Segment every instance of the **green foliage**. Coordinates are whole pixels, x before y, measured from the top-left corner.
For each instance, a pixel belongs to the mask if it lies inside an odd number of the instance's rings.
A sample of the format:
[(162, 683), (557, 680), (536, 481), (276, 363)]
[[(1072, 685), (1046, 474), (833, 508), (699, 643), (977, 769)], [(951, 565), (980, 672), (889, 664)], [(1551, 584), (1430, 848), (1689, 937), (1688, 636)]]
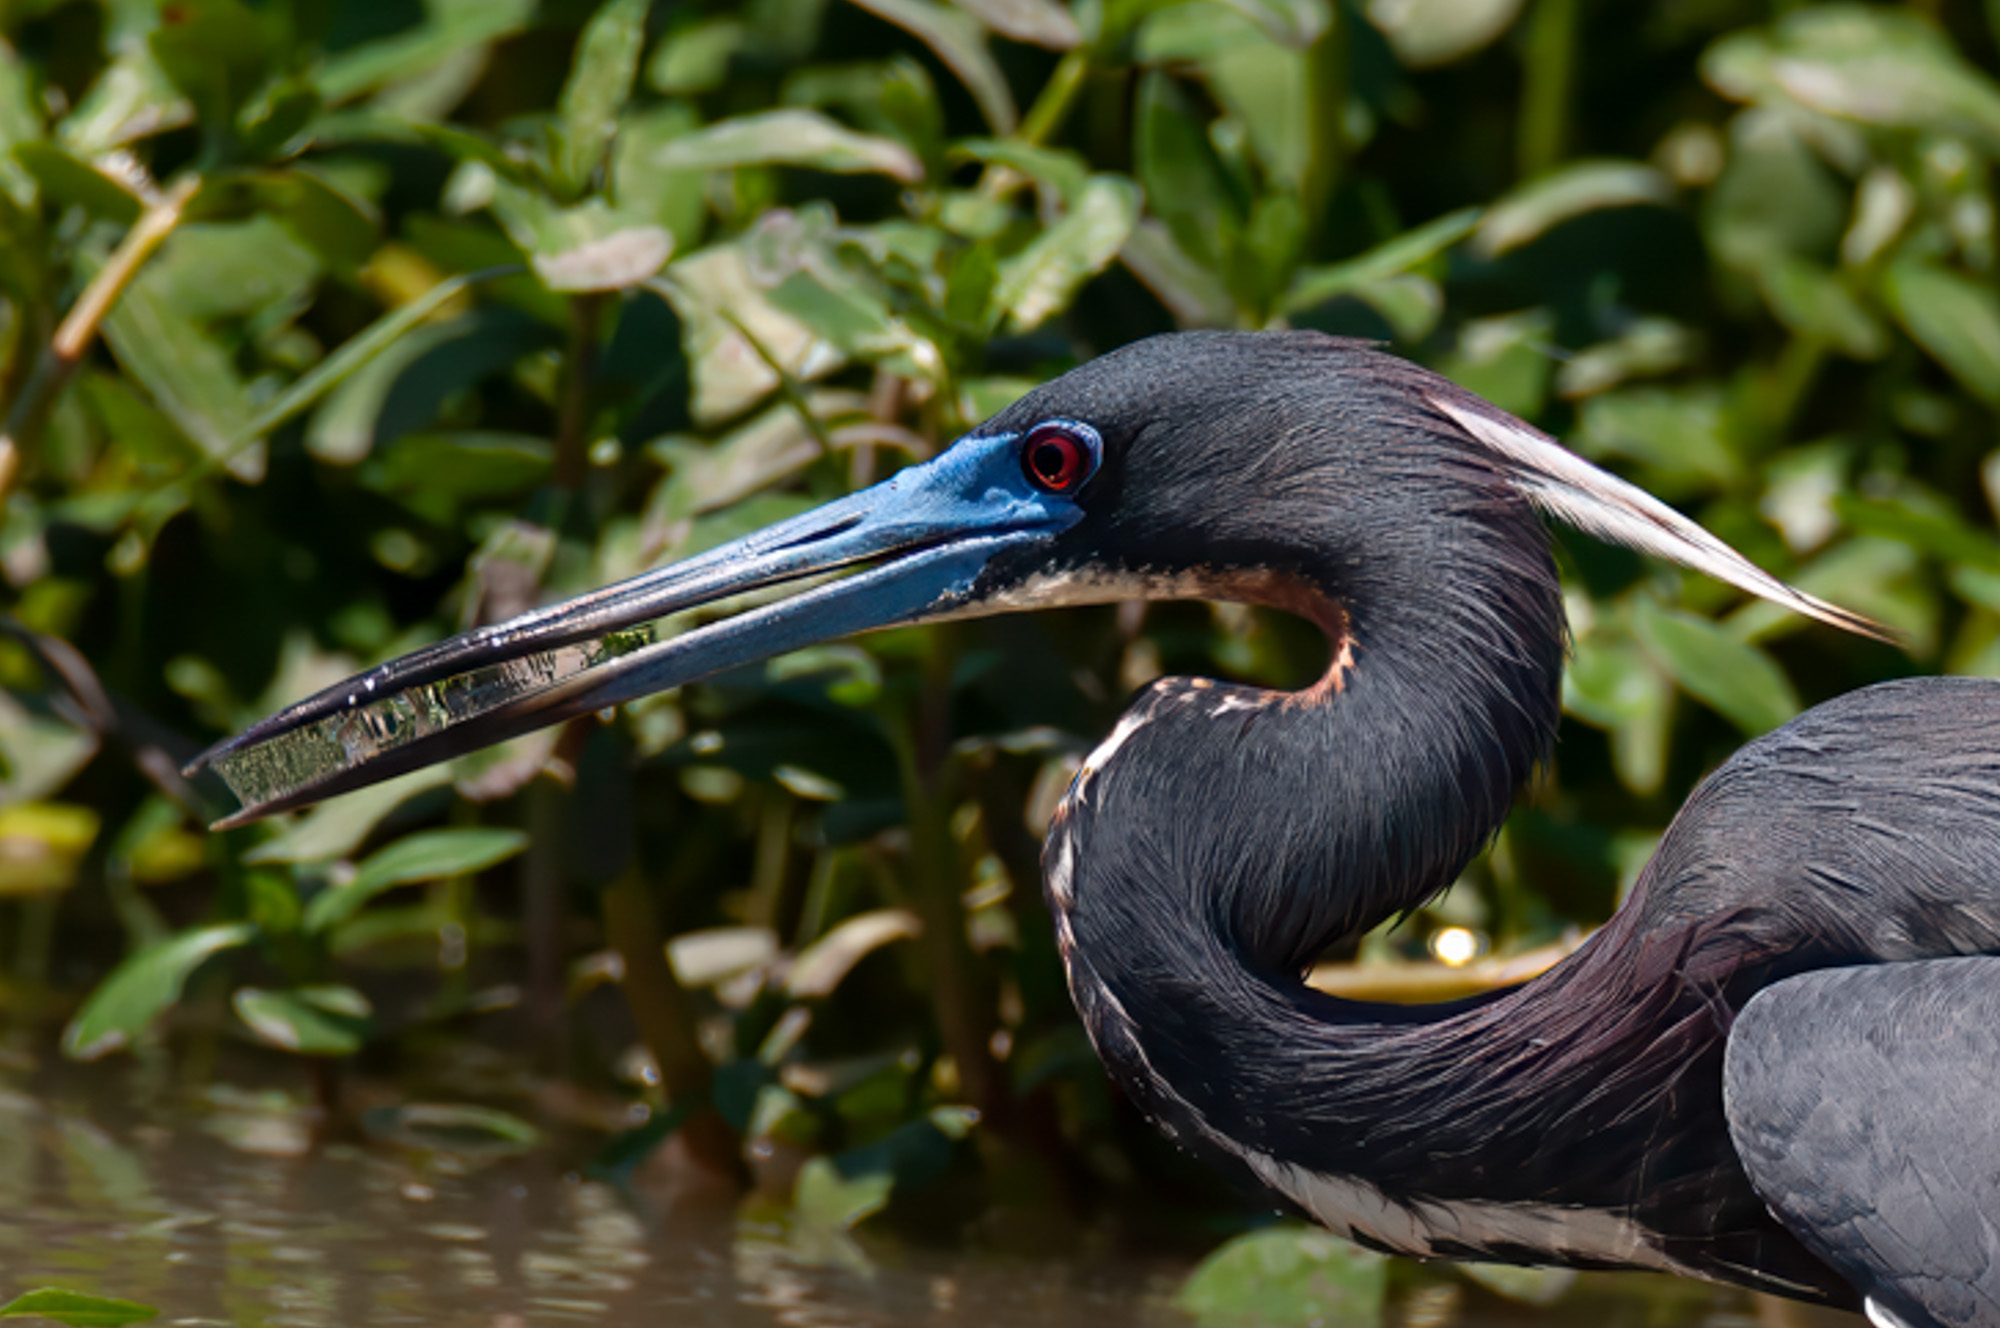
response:
[(40, 1288), (23, 1293), (0, 1307), (0, 1317), (22, 1317), (43, 1319), (76, 1328), (121, 1328), (125, 1325), (147, 1321), (155, 1317), (159, 1311), (149, 1306), (130, 1301), (93, 1295), (57, 1288)]
[[(605, 985), (637, 994), (639, 1053), (581, 1052), (570, 1073), (629, 1095), (652, 1122), (603, 1148), (613, 1172), (672, 1130), (804, 1163), (759, 1181), (841, 1227), (951, 1171), (1047, 1151), (1107, 1189), (1147, 1172), (1073, 1021), (1039, 900), (1036, 838), (1069, 773), (1133, 686), (1163, 668), (1300, 686), (1322, 665), (1316, 642), (1273, 615), (1177, 606), (884, 634), (787, 658), (262, 826), (198, 838), (224, 799), (172, 773), (196, 749), (379, 658), (717, 544), (927, 456), (1032, 384), (1110, 346), (1170, 327), (1303, 325), (1387, 339), (1685, 509), (1776, 573), (1897, 627), (1911, 652), (1835, 638), (1717, 586), (1581, 540), (1564, 540), (1575, 649), (1559, 763), (1459, 889), (1370, 952), (1412, 957), (1447, 919), (1506, 954), (1603, 919), (1694, 780), (1742, 741), (1824, 696), (1915, 668), (2000, 673), (1994, 164), (2000, 131), (1991, 6), (1835, 4), (1249, 0), (786, 0), (368, 5), (72, 0), (0, 10), (0, 680), (0, 948), (22, 1011), (81, 996), (63, 1046), (89, 1058), (168, 1028), (312, 1057), (324, 1088), (343, 1057), (522, 1001), (526, 1029), (588, 1024)], [(481, 1127), (421, 1102), (376, 1118), (380, 1139)], [(1322, 1277), (1322, 1254), (1275, 1235), (1305, 1279)]]
[(1312, 1227), (1280, 1226), (1237, 1237), (1209, 1256), (1181, 1288), (1176, 1302), (1200, 1324), (1258, 1328), (1286, 1328), (1291, 1325), (1367, 1326), (1379, 1323), (1388, 1283), (1388, 1260)]

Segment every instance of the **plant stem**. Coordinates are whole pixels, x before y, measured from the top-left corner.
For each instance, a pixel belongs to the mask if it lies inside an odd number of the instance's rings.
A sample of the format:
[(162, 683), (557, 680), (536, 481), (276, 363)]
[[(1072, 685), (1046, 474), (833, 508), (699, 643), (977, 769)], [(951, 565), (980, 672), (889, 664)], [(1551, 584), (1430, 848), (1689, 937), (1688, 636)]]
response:
[(21, 453), (37, 439), (51, 407), (81, 362), (104, 319), (146, 262), (179, 225), (187, 204), (201, 184), (198, 176), (188, 176), (151, 202), (63, 319), (8, 412), (0, 436), (0, 497), (5, 493), (19, 467)]
[(571, 341), (558, 411), (555, 464), (552, 482), (558, 487), (572, 492), (581, 487), (588, 470), (590, 394), (598, 346), (598, 328), (605, 296), (599, 291), (575, 295), (570, 302)]
[(1310, 147), (1300, 190), (1308, 237), (1319, 236), (1346, 159), (1345, 113), (1348, 90), (1349, 54), (1343, 6), (1331, 5), (1326, 28), (1314, 42), (1307, 55), (1307, 125)]
[(1521, 179), (1532, 179), (1554, 168), (1566, 154), (1569, 113), (1572, 100), (1580, 0), (1537, 0), (1528, 29), (1524, 59), (1524, 81), (1517, 142), (1518, 169)]
[(713, 1071), (694, 1034), (694, 1016), (688, 997), (667, 960), (664, 939), (651, 895), (637, 867), (629, 867), (602, 891), (601, 905), (606, 935), (624, 963), (623, 990), (642, 1040), (655, 1059), (669, 1103), (698, 1102), (698, 1106), (679, 1129), (691, 1155), (709, 1167), (732, 1176), (741, 1171), (740, 1144), (734, 1132), (709, 1100)]
[(1024, 118), (1015, 136), (1020, 140), (1032, 145), (1042, 145), (1062, 126), (1086, 80), (1090, 64), (1088, 53), (1082, 46), (1066, 53)]

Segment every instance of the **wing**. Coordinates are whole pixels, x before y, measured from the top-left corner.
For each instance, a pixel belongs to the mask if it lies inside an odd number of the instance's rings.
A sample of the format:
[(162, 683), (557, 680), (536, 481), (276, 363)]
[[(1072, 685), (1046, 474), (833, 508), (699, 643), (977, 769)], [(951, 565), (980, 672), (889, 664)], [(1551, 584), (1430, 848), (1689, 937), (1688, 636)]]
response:
[(1787, 1229), (1856, 1285), (1877, 1328), (1993, 1328), (2000, 1323), (2000, 956), (1977, 956), (1815, 971), (1774, 984), (1749, 1002), (1734, 1023), (1725, 1054), (1725, 1107), (1732, 1138), (1755, 1188)]

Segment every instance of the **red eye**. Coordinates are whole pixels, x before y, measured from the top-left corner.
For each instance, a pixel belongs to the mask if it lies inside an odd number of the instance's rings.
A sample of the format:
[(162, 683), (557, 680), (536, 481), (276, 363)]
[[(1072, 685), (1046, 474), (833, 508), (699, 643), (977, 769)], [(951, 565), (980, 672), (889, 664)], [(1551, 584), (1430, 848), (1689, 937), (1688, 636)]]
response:
[(1031, 483), (1048, 493), (1061, 494), (1071, 492), (1080, 486), (1089, 468), (1090, 456), (1083, 441), (1061, 426), (1045, 425), (1030, 433), (1024, 445), (1022, 454), (1024, 471)]

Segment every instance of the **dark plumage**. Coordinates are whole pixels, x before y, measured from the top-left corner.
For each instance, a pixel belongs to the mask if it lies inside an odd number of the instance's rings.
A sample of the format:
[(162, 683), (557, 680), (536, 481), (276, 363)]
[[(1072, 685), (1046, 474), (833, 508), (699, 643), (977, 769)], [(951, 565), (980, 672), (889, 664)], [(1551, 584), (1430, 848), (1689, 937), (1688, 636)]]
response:
[[(1327, 676), (1297, 695), (1183, 677), (1147, 687), (1077, 777), (1046, 842), (1045, 885), (1078, 1008), (1111, 1073), (1173, 1138), (1233, 1176), (1367, 1244), (1421, 1255), (1671, 1269), (1788, 1294), (1956, 1328), (1994, 1322), (1972, 1256), (1993, 1258), (1991, 1175), (1915, 1209), (1885, 1183), (1898, 1167), (1922, 1179), (1981, 1134), (1952, 1134), (1951, 1113), (1893, 1119), (1894, 1083), (1848, 1083), (1796, 1063), (1791, 1032), (1856, 1078), (1930, 1072), (1896, 1038), (1920, 1010), (1966, 1063), (1952, 1089), (1968, 1102), (1997, 1086), (1987, 968), (1944, 969), (1942, 956), (2000, 953), (2000, 685), (1968, 681), (1895, 683), (1827, 704), (1743, 750), (1696, 791), (1623, 911), (1567, 962), (1523, 987), (1444, 1007), (1412, 1008), (1345, 1003), (1307, 988), (1302, 971), (1328, 945), (1421, 903), (1448, 884), (1490, 837), (1556, 736), (1565, 624), (1543, 516), (1552, 515), (1848, 629), (1873, 626), (1777, 582), (1678, 514), (1435, 375), (1362, 345), (1311, 334), (1202, 333), (1159, 338), (1104, 357), (1030, 393), (937, 458), (866, 492), (674, 567), (390, 664), (290, 709), (210, 755), (255, 815), (785, 649), (875, 626), (1123, 598), (1213, 597), (1271, 604), (1318, 622), (1330, 640)], [(850, 575), (666, 641), (579, 650), (575, 643), (734, 593), (839, 569)], [(1885, 1253), (1873, 1233), (1939, 1227), (1982, 1231), (1931, 1256)], [(1843, 1023), (1810, 983), (1834, 982), (1871, 1009)]]

